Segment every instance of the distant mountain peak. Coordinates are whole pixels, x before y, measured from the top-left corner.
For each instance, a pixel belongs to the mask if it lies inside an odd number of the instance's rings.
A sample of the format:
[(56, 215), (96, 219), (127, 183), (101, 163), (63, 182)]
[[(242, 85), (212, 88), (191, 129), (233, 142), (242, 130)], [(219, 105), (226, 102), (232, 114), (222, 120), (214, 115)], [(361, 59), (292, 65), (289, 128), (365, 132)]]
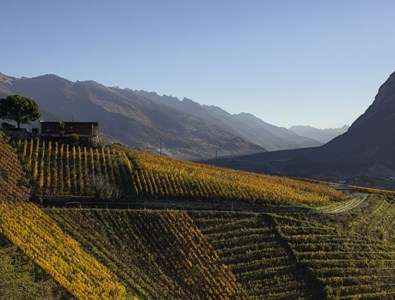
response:
[(349, 126), (347, 125), (343, 125), (342, 127), (338, 128), (319, 129), (311, 126), (309, 125), (296, 125), (289, 128), (289, 130), (291, 130), (297, 134), (301, 136), (312, 138), (319, 141), (324, 144), (328, 142), (338, 136), (344, 133), (348, 130)]
[(0, 83), (7, 84), (5, 85), (10, 85), (15, 78), (8, 76), (2, 73), (0, 73)]
[[(160, 137), (162, 141), (163, 153), (182, 159), (199, 159), (213, 157), (218, 149), (222, 155), (230, 155), (246, 153), (253, 153), (267, 151), (263, 148), (217, 125), (176, 108), (171, 105), (183, 103), (190, 106), (190, 110), (204, 109), (191, 100), (186, 98), (181, 101), (177, 98), (169, 96), (160, 96), (155, 93), (139, 92), (128, 89), (118, 89), (105, 86), (92, 80), (77, 81), (73, 82), (52, 74), (47, 74), (31, 78), (10, 80), (6, 75), (1, 76), (0, 83), (0, 97), (12, 94), (21, 94), (36, 100), (44, 116), (53, 119), (59, 119), (68, 120), (74, 116), (80, 120), (94, 120), (100, 122), (100, 129), (103, 134), (113, 137), (126, 145), (157, 153)], [(8, 80), (9, 84), (2, 82)]]

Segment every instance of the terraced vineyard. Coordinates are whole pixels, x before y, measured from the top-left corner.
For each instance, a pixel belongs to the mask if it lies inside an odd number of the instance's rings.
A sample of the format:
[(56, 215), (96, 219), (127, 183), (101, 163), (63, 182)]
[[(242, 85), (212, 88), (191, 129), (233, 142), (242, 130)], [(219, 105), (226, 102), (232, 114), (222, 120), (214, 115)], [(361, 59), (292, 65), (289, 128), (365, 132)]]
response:
[(115, 186), (126, 193), (129, 193), (132, 189), (130, 161), (123, 152), (115, 152), (108, 149), (97, 149), (73, 146), (49, 142), (35, 141), (25, 141), (15, 143), (21, 161), (30, 175), (34, 187), (40, 194), (49, 195), (78, 195), (82, 196), (94, 193), (91, 183), (99, 179), (98, 185), (106, 184)]
[(31, 178), (38, 193), (45, 195), (82, 195), (94, 196), (92, 184), (98, 180), (100, 186), (107, 185), (115, 187), (122, 193), (123, 198), (136, 199), (140, 198), (149, 199), (217, 201), (236, 201), (278, 204), (316, 205), (345, 200), (345, 194), (328, 187), (324, 184), (320, 184), (274, 176), (268, 176), (224, 169), (166, 158), (117, 146), (103, 150), (93, 149), (39, 141), (33, 142), (25, 141), (16, 143), (20, 158), (26, 169), (31, 174)]
[[(0, 278), (6, 282), (1, 282), (5, 292), (9, 292), (8, 288), (16, 287), (13, 294), (17, 295), (20, 293), (28, 298), (33, 296), (36, 291), (34, 287), (40, 290), (41, 282), (40, 276), (44, 278), (48, 278), (47, 274), (66, 289), (68, 293), (81, 299), (123, 299), (125, 292), (124, 288), (109, 271), (81, 249), (77, 243), (61, 231), (59, 227), (45, 214), (36, 206), (28, 202), (29, 197), (27, 187), (22, 185), (23, 181), (23, 173), (16, 154), (10, 146), (6, 144), (2, 136), (0, 136), (0, 186), (2, 191), (0, 195), (0, 239), (4, 246), (2, 256), (4, 263), (0, 269)], [(27, 256), (31, 261), (28, 265), (22, 266), (16, 259), (20, 258), (26, 260)], [(48, 284), (48, 291), (42, 290), (43, 294), (50, 294), (52, 284)], [(33, 285), (31, 292), (26, 291), (26, 285)], [(23, 251), (15, 254), (16, 248)], [(25, 270), (28, 274), (17, 270)], [(13, 283), (19, 282), (22, 286)], [(31, 276), (38, 276), (36, 279)], [(12, 271), (12, 276), (8, 273)]]
[(393, 236), (394, 229), (393, 214), (395, 210), (395, 204), (375, 196), (370, 196), (367, 202), (357, 209), (338, 214), (324, 214), (281, 216), (276, 216), (274, 219), (279, 232), (289, 244), (299, 263), (307, 266), (318, 280), (323, 283), (325, 292), (330, 299), (340, 298), (349, 299), (391, 299), (395, 297), (395, 246)]
[(15, 245), (19, 247), (23, 252), (41, 267), (72, 294), (81, 299), (92, 299), (96, 298), (107, 299), (123, 299), (125, 291), (123, 286), (119, 284), (116, 277), (105, 267), (96, 260), (81, 249), (78, 243), (67, 235), (57, 226), (55, 222), (33, 204), (25, 203), (16, 203), (0, 202), (0, 232)]
[(64, 209), (47, 209), (46, 212), (59, 223), (62, 228), (80, 242), (83, 248), (97, 258), (117, 275), (127, 287), (128, 291), (143, 299), (246, 299), (246, 295), (233, 274), (220, 260), (216, 253), (186, 212), (161, 212), (118, 210)]
[(307, 282), (310, 278), (305, 275), (305, 271), (297, 265), (294, 257), (265, 215), (253, 213), (193, 212), (191, 216), (213, 246), (218, 252), (223, 261), (228, 264), (247, 292), (250, 299), (295, 299), (302, 298), (307, 299), (322, 296), (311, 287), (315, 282)]
[[(233, 171), (169, 159), (117, 146), (103, 150), (90, 149), (38, 142), (20, 142), (15, 144), (24, 168), (18, 161), (16, 151), (0, 138), (0, 296), (15, 295), (15, 299), (44, 298), (121, 299), (135, 295), (142, 299), (395, 299), (395, 202), (391, 193), (382, 192), (367, 196), (375, 190), (358, 189), (359, 193), (348, 196), (329, 188), (324, 184)], [(193, 200), (198, 203), (221, 201), (238, 201), (281, 205), (281, 209), (274, 213), (218, 211), (168, 211), (46, 208), (42, 210), (30, 203), (28, 181), (24, 178), (23, 169), (28, 170), (33, 189), (41, 195), (60, 195), (93, 196), (91, 182), (98, 178), (101, 184), (114, 186), (122, 192), (123, 200)]]
[(23, 169), (16, 153), (15, 149), (8, 145), (6, 137), (0, 133), (0, 201), (11, 201), (9, 200), (27, 201), (29, 197), (29, 193), (28, 182), (25, 178), (24, 174)]

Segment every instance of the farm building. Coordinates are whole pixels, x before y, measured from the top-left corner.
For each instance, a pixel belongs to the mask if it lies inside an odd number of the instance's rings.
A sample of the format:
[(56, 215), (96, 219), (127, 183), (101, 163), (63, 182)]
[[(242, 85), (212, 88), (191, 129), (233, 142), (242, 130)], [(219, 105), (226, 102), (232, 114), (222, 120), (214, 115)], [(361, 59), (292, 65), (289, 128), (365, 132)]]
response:
[(40, 125), (39, 134), (42, 138), (51, 138), (56, 139), (68, 137), (74, 135), (78, 135), (80, 141), (87, 141), (93, 138), (99, 137), (99, 126), (98, 122), (52, 122), (40, 121)]

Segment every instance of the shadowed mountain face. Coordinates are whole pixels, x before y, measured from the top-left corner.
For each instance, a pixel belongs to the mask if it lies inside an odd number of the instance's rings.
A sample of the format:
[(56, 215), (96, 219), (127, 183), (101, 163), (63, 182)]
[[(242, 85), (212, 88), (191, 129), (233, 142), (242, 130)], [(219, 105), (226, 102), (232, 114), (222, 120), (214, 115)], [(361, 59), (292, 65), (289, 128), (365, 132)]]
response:
[(377, 164), (381, 164), (395, 169), (395, 76), (394, 72), (385, 83), (380, 88), (372, 105), (352, 124), (347, 133), (343, 134), (321, 148), (320, 148), (315, 157), (327, 161), (338, 161), (343, 160), (366, 165)]
[(214, 157), (216, 150), (223, 155), (254, 153), (265, 151), (265, 149), (246, 140), (213, 124), (209, 124), (198, 118), (170, 106), (159, 103), (130, 90), (124, 90), (116, 88), (109, 88), (92, 81), (72, 82), (54, 75), (46, 75), (33, 78), (12, 78), (0, 73), (0, 98), (10, 94), (21, 94), (36, 100), (43, 112), (43, 117), (49, 117), (52, 121), (55, 116), (59, 116), (58, 121), (76, 119), (74, 120), (99, 121), (101, 132), (127, 145), (155, 152), (159, 152), (160, 138), (162, 141), (163, 153), (175, 157), (189, 159), (194, 159)]
[(72, 82), (54, 75), (46, 75), (33, 78), (13, 78), (0, 73), (0, 98), (12, 94), (21, 94), (36, 100), (40, 107), (43, 117), (51, 120), (68, 121), (73, 119), (77, 121), (99, 121), (101, 132), (111, 140), (119, 141), (129, 146), (135, 147), (154, 152), (159, 152), (160, 140), (162, 141), (162, 153), (174, 157), (193, 160), (214, 157), (217, 151), (220, 156), (236, 155), (263, 152), (267, 149), (274, 150), (316, 146), (321, 144), (313, 139), (300, 136), (289, 130), (268, 124), (250, 114), (245, 113), (233, 115), (217, 107), (201, 105), (191, 100), (185, 98), (181, 101), (177, 98), (140, 91), (106, 87), (93, 81), (82, 81)]
[(344, 133), (348, 130), (349, 126), (345, 125), (339, 128), (319, 129), (309, 126), (297, 125), (299, 126), (293, 126), (288, 129), (292, 131), (299, 135), (311, 138), (320, 142), (324, 144), (330, 141), (336, 137)]
[(219, 165), (253, 171), (277, 173), (300, 176), (324, 178), (356, 177), (361, 176), (385, 178), (395, 176), (395, 72), (381, 87), (372, 105), (352, 125), (345, 133), (335, 138), (323, 146), (314, 148), (283, 151), (236, 157), (210, 162)]
[(180, 100), (178, 98), (166, 96), (160, 96), (155, 93), (150, 93), (142, 91), (135, 91), (139, 94), (158, 102), (172, 107), (176, 109), (192, 115), (203, 120), (209, 124), (214, 124), (225, 130), (243, 138), (250, 142), (258, 145), (270, 151), (308, 147), (312, 147), (321, 145), (323, 144), (311, 138), (299, 135), (292, 131), (285, 128), (278, 127), (267, 123), (249, 113), (231, 114), (218, 107), (214, 106), (201, 105), (187, 98)]

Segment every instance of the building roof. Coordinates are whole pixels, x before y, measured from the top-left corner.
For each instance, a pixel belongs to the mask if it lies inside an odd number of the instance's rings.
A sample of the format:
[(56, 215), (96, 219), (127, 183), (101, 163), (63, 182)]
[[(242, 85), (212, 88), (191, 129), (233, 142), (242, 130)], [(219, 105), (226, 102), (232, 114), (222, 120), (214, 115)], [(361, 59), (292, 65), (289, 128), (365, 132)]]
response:
[(53, 121), (41, 121), (40, 119), (40, 123), (43, 124), (43, 123), (50, 124), (57, 124), (61, 123), (68, 124), (90, 124), (98, 126), (98, 122), (86, 122), (70, 121), (59, 122)]

